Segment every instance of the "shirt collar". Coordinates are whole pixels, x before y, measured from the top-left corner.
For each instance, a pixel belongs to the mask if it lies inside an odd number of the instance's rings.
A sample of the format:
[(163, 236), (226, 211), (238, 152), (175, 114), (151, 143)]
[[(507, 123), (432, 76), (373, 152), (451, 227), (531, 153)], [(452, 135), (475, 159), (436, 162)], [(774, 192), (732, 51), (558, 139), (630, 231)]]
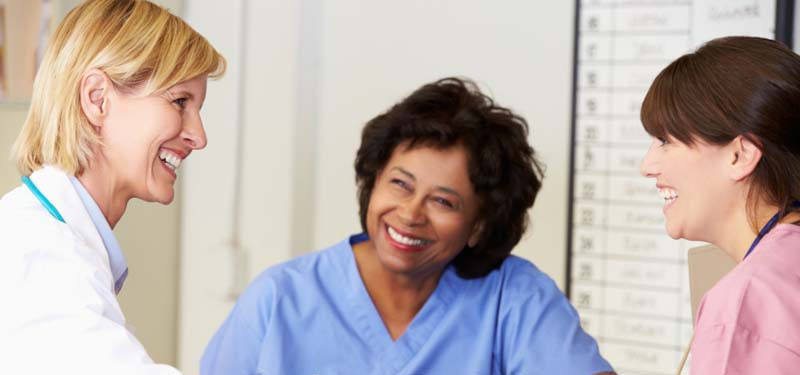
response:
[(92, 197), (76, 177), (70, 175), (70, 181), (75, 189), (97, 230), (100, 235), (108, 254), (110, 267), (115, 284), (115, 293), (119, 293), (127, 276), (128, 270), (127, 263), (119, 245), (104, 215)]

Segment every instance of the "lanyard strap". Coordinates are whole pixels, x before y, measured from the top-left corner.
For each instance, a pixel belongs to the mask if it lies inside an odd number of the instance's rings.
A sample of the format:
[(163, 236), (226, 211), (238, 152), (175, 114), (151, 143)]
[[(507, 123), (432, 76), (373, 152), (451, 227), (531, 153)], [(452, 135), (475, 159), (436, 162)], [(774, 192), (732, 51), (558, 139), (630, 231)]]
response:
[[(743, 260), (751, 253), (766, 233), (770, 231), (777, 222), (782, 211), (777, 212), (762, 228), (748, 250), (743, 258)], [(800, 201), (795, 201), (790, 205), (795, 208), (800, 207)]]
[(22, 176), (21, 179), (22, 181), (33, 194), (48, 211), (54, 218), (65, 224), (65, 221), (59, 212), (52, 204), (40, 191), (32, 181), (26, 176)]

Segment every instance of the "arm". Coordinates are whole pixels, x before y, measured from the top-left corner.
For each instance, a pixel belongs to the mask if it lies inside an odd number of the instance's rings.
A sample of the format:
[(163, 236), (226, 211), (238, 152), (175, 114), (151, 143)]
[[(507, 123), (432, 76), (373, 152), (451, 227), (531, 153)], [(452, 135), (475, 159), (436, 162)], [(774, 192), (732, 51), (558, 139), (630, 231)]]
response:
[(600, 355), (595, 340), (582, 330), (577, 313), (549, 278), (541, 275), (530, 282), (533, 291), (518, 301), (511, 301), (506, 304), (508, 308), (501, 315), (501, 334), (505, 341), (503, 345), (505, 353), (503, 359), (506, 373), (526, 373), (534, 369), (542, 373), (586, 375), (591, 374), (613, 374), (611, 366)]
[(269, 313), (275, 290), (274, 285), (263, 273), (245, 291), (240, 297), (231, 313), (215, 334), (205, 350), (200, 362), (200, 375), (220, 375), (255, 374), (257, 370), (262, 343), (270, 317)]

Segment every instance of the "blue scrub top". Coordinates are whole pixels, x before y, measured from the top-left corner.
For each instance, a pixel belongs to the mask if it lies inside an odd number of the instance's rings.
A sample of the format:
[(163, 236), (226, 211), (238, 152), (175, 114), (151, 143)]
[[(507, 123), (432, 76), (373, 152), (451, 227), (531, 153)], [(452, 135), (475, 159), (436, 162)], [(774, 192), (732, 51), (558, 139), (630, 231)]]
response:
[(231, 313), (210, 342), (201, 360), (201, 375), (300, 374), (536, 374), (584, 375), (613, 370), (600, 355), (596, 342), (581, 329), (577, 313), (551, 279), (526, 260), (513, 256), (506, 259), (500, 268), (479, 279), (461, 279), (451, 265), (446, 269), (437, 287), (400, 338), (392, 341), (360, 278), (351, 245), (367, 239), (364, 234), (351, 237), (325, 250), (309, 254), (267, 269), (244, 292)]

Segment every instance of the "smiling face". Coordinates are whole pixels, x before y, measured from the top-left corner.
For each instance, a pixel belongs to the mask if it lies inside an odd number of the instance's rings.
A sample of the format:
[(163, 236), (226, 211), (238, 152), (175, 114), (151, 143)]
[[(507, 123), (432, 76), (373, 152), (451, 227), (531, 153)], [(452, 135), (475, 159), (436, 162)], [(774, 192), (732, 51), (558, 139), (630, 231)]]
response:
[(115, 186), (117, 193), (130, 198), (139, 198), (146, 201), (154, 201), (166, 204), (173, 200), (176, 172), (182, 161), (194, 150), (206, 147), (206, 137), (200, 115), (200, 110), (205, 98), (207, 78), (203, 75), (175, 85), (164, 91), (145, 96), (113, 90), (109, 96), (107, 105), (108, 116), (99, 130), (102, 142), (101, 153), (111, 172), (115, 174)]
[(373, 248), (382, 267), (389, 272), (408, 275), (421, 274), (438, 274), (469, 243), (474, 246), (480, 235), (478, 222), (479, 200), (469, 179), (467, 167), (467, 153), (461, 145), (441, 150), (423, 146), (408, 149), (405, 143), (396, 147), (390, 159), (377, 177), (370, 199), (366, 217), (367, 229)]
[(741, 193), (727, 173), (729, 167), (734, 161), (731, 150), (726, 146), (713, 146), (700, 141), (690, 146), (669, 137), (665, 142), (654, 139), (640, 166), (641, 172), (644, 176), (656, 179), (656, 185), (664, 202), (663, 212), (665, 216), (667, 234), (674, 239), (682, 238), (690, 240), (712, 241), (721, 231), (722, 222), (740, 208)]

